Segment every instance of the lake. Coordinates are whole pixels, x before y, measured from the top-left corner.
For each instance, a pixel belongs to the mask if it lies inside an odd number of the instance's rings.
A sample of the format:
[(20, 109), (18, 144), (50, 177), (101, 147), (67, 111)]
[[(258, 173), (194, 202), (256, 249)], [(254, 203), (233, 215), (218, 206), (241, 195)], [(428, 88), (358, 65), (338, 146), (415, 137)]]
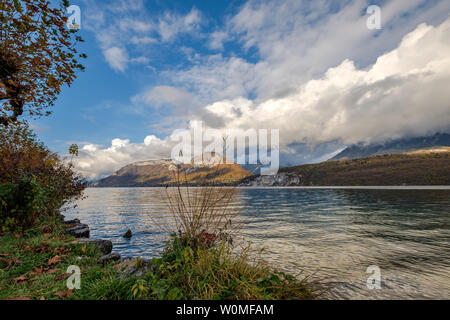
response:
[[(322, 297), (326, 298), (347, 299), (450, 299), (450, 187), (421, 188), (407, 187), (374, 188), (239, 188), (232, 206), (241, 209), (241, 217), (244, 223), (241, 235), (243, 240), (252, 242), (255, 249), (264, 248), (262, 258), (273, 266), (297, 275), (319, 279), (330, 288)], [(92, 238), (103, 238), (113, 241), (113, 251), (125, 256), (139, 256), (150, 258), (158, 256), (164, 247), (167, 236), (155, 223), (155, 217), (166, 214), (163, 188), (88, 188), (86, 192), (87, 198), (78, 202), (78, 207), (65, 213), (68, 219), (76, 217), (90, 226)], [(381, 289), (369, 289), (366, 284), (368, 277), (367, 268), (372, 265), (380, 269)], [(124, 239), (121, 235), (130, 227), (134, 234), (131, 240)]]

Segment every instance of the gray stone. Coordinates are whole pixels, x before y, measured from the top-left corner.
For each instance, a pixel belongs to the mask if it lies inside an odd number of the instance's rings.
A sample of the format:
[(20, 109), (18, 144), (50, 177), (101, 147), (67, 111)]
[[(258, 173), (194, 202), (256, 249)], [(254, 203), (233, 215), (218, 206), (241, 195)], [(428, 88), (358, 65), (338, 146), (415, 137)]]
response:
[(80, 220), (76, 218), (75, 219), (66, 221), (63, 222), (66, 224), (80, 224)]
[(102, 239), (79, 239), (78, 242), (84, 244), (93, 245), (97, 246), (102, 254), (105, 255), (110, 254), (113, 246), (111, 241)]
[(90, 234), (90, 230), (88, 225), (79, 223), (65, 230), (65, 232), (67, 235), (71, 235), (77, 238), (89, 238)]
[(153, 264), (151, 260), (140, 258), (123, 258), (118, 266), (118, 267), (122, 274), (122, 278), (126, 278), (130, 276), (143, 277), (147, 272), (152, 271), (152, 272), (156, 271), (157, 265)]
[(119, 261), (121, 257), (120, 254), (115, 253), (111, 253), (106, 255), (105, 255), (99, 258), (98, 262), (101, 263), (106, 264), (113, 261)]

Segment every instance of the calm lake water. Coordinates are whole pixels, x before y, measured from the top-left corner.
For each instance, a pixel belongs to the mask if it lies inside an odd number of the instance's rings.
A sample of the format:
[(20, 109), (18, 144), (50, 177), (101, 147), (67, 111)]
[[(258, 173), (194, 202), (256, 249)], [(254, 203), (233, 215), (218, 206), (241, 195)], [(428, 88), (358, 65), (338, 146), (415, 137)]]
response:
[[(273, 265), (291, 273), (311, 276), (327, 284), (331, 289), (322, 297), (338, 299), (450, 299), (450, 188), (438, 189), (391, 188), (361, 189), (329, 188), (240, 188), (233, 206), (242, 209), (243, 228), (242, 237), (254, 244), (255, 248), (265, 247), (262, 258)], [(155, 225), (154, 216), (163, 214), (167, 211), (163, 201), (164, 188), (90, 188), (85, 191), (88, 198), (78, 202), (78, 208), (65, 213), (68, 219), (77, 217), (91, 227), (91, 237), (109, 239), (114, 243), (113, 251), (126, 256), (142, 256), (148, 258), (159, 256), (168, 236)], [(379, 266), (381, 273), (381, 289), (369, 290), (365, 284), (370, 274), (366, 272), (369, 265)], [(131, 240), (126, 240), (121, 236), (129, 228), (135, 233)]]

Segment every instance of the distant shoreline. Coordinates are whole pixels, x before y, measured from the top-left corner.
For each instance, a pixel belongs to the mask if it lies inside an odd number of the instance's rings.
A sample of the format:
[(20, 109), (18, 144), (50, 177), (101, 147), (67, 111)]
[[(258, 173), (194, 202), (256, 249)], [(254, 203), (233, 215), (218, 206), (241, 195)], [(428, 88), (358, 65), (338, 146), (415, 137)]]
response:
[(369, 189), (378, 190), (376, 189), (383, 190), (450, 190), (450, 185), (443, 185), (439, 186), (439, 185), (433, 186), (435, 185), (401, 186), (392, 186), (386, 185), (388, 186), (266, 186), (268, 187), (263, 186), (259, 186), (251, 187), (253, 186), (246, 187), (240, 186), (237, 188), (256, 189)]
[[(450, 190), (450, 185), (427, 185), (405, 186), (391, 186), (388, 185), (384, 186), (214, 186), (220, 188), (228, 188), (232, 187), (240, 189), (355, 189), (378, 190)], [(89, 187), (87, 188), (98, 189), (115, 188), (113, 189), (122, 188), (166, 188), (163, 186), (119, 186), (117, 187), (111, 186), (107, 187)], [(204, 187), (211, 187), (209, 186), (190, 186), (189, 187), (199, 188)], [(174, 188), (176, 187), (170, 186), (167, 188)]]

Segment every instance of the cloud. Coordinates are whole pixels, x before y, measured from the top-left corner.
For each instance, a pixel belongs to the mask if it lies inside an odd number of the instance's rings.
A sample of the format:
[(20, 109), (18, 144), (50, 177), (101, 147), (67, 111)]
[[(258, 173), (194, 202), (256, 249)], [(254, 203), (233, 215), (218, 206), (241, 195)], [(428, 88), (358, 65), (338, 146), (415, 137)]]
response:
[(214, 33), (213, 31), (209, 37), (210, 38), (209, 47), (212, 49), (224, 50), (223, 43), (229, 38), (229, 34), (227, 32), (223, 31), (215, 31)]
[(366, 26), (366, 9), (370, 2), (360, 0), (340, 2), (287, 0), (281, 3), (274, 2), (249, 1), (234, 15), (229, 17), (224, 27), (215, 31), (208, 40), (207, 45), (214, 48), (221, 48), (223, 38), (233, 40), (233, 45), (245, 52), (237, 51), (221, 55), (217, 54), (205, 55), (191, 67), (166, 73), (175, 84), (181, 84), (210, 103), (223, 99), (232, 99), (239, 96), (250, 97), (259, 101), (288, 95), (301, 85), (313, 78), (323, 75), (329, 68), (337, 65), (346, 59), (354, 61), (356, 66), (365, 67), (373, 64), (378, 56), (396, 47), (403, 36), (425, 21), (439, 24), (447, 18), (450, 10), (450, 3), (443, 1), (433, 2), (421, 0), (387, 2), (381, 7), (382, 23), (382, 30), (368, 30)]
[(132, 58), (130, 61), (130, 62), (140, 64), (148, 64), (150, 61), (150, 59), (144, 56), (138, 56), (140, 57)]
[[(201, 12), (194, 8), (185, 14), (168, 11), (158, 15), (153, 15), (145, 10), (142, 0), (127, 1), (123, 0), (115, 0), (107, 4), (105, 3), (100, 4), (91, 0), (84, 0), (85, 28), (95, 34), (106, 61), (114, 71), (124, 72), (127, 68), (129, 62), (143, 61), (143, 57), (149, 60), (147, 56), (149, 52), (149, 48), (165, 43), (174, 41), (179, 35), (188, 34), (195, 36), (199, 32), (199, 28), (202, 23)], [(134, 57), (137, 53), (138, 57)]]
[(116, 12), (120, 12), (135, 11), (142, 10), (144, 6), (143, 4), (143, 0), (116, 0), (116, 1), (109, 5), (110, 10)]
[(163, 16), (159, 18), (158, 28), (158, 32), (161, 37), (162, 41), (169, 41), (173, 40), (176, 35), (184, 33), (189, 33), (195, 31), (198, 27), (201, 22), (201, 14), (197, 9), (193, 8), (187, 15), (182, 15), (170, 13), (168, 12)]
[(127, 139), (113, 139), (109, 147), (92, 144), (85, 144), (79, 151), (79, 156), (74, 161), (76, 169), (84, 176), (89, 179), (95, 179), (109, 175), (116, 170), (130, 163), (137, 161), (142, 161), (152, 159), (159, 159), (167, 157), (170, 153), (171, 148), (170, 143), (168, 138), (162, 140), (152, 135), (146, 137), (143, 143), (132, 143)]
[(188, 89), (203, 101), (213, 102), (218, 100), (243, 96), (247, 96), (254, 88), (254, 81), (260, 76), (254, 65), (239, 57), (223, 57), (222, 54), (215, 54), (205, 58), (188, 70), (181, 70), (174, 73), (168, 72), (163, 73), (167, 78), (171, 78), (174, 83), (178, 85), (182, 85)]
[(167, 105), (175, 107), (180, 111), (185, 111), (195, 98), (193, 95), (184, 89), (170, 86), (156, 86), (147, 91), (136, 96), (131, 99), (136, 103), (143, 103), (155, 107), (167, 106)]
[(450, 82), (450, 42), (450, 18), (437, 27), (422, 24), (405, 36), (397, 48), (379, 57), (373, 65), (363, 69), (357, 68), (352, 60), (346, 59), (335, 67), (328, 69), (323, 77), (309, 81), (298, 87), (296, 91), (282, 98), (272, 98), (260, 103), (244, 98), (240, 98), (213, 103), (205, 107), (212, 113), (225, 120), (224, 127), (251, 128), (280, 128), (280, 138), (284, 146), (298, 142), (319, 143), (333, 141), (348, 144), (363, 142), (369, 143), (410, 136), (417, 136), (450, 130), (450, 92), (447, 87)]
[(150, 44), (157, 43), (157, 39), (151, 37), (145, 36), (140, 37), (134, 36), (130, 40), (132, 44), (137, 45), (146, 45)]
[(124, 48), (116, 47), (111, 47), (104, 50), (104, 55), (106, 60), (113, 70), (117, 71), (121, 71), (123, 72), (126, 68), (127, 64), (129, 61), (128, 55), (125, 49)]

